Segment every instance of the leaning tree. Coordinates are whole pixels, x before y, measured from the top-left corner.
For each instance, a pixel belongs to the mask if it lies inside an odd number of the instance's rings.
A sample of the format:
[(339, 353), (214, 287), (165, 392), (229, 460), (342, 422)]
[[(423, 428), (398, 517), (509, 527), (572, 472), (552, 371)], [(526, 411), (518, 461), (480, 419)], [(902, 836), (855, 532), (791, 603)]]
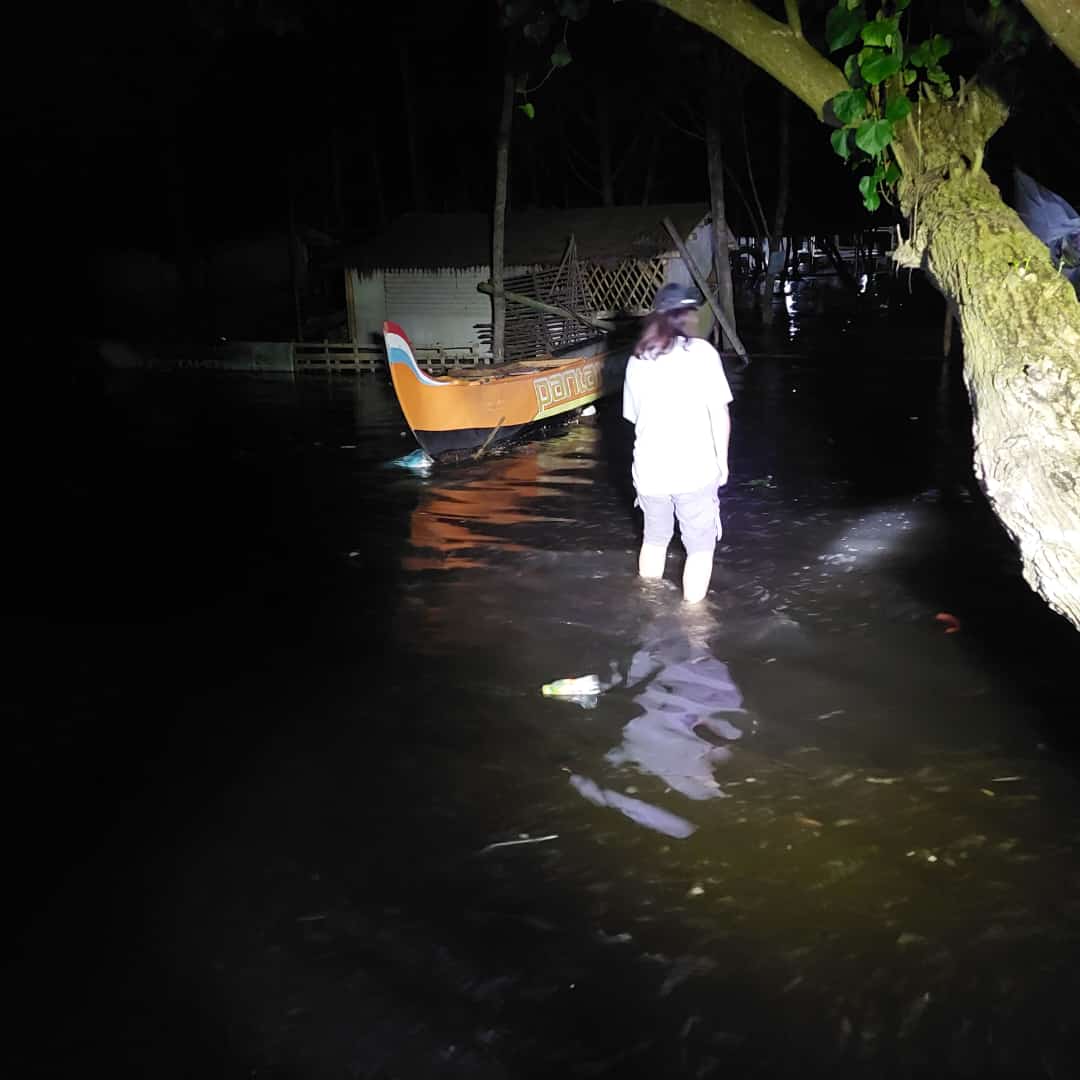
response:
[[(1018, 546), (1026, 580), (1052, 607), (1080, 629), (1080, 304), (1071, 285), (1052, 262), (1047, 247), (1027, 229), (982, 168), (984, 146), (1009, 117), (1007, 102), (989, 83), (977, 78), (954, 85), (939, 63), (950, 46), (941, 36), (916, 44), (904, 40), (903, 19), (909, 0), (884, 0), (870, 12), (861, 0), (840, 0), (829, 13), (824, 38), (836, 64), (806, 38), (797, 0), (785, 0), (786, 21), (779, 21), (748, 0), (658, 0), (664, 7), (720, 38), (780, 82), (832, 129), (833, 146), (842, 156), (861, 155), (868, 168), (859, 185), (869, 209), (884, 195), (895, 197), (908, 227), (895, 255), (900, 266), (920, 268), (957, 311), (964, 342), (964, 374), (974, 417), (975, 472), (996, 514)], [(1080, 6), (1076, 0), (1023, 0), (1030, 13), (1074, 65), (1080, 66)]]

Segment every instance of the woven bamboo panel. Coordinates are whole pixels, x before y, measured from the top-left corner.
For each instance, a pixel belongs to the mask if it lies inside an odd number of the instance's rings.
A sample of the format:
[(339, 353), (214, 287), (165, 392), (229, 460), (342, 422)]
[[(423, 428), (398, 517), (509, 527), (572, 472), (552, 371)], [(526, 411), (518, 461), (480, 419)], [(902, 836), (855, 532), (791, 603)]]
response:
[[(553, 314), (541, 313), (508, 299), (506, 305), (504, 340), (504, 358), (509, 360), (549, 354), (594, 336), (594, 332), (577, 320), (565, 319)], [(559, 267), (545, 268), (505, 280), (505, 290), (582, 314), (590, 314), (589, 299), (577, 257), (575, 241), (572, 237)], [(481, 327), (479, 335), (483, 343), (491, 344), (491, 326)]]
[(664, 282), (666, 260), (662, 257), (649, 260), (626, 259), (613, 266), (589, 263), (584, 264), (581, 271), (589, 297), (591, 310), (601, 315), (620, 313), (642, 314), (650, 310), (656, 292)]

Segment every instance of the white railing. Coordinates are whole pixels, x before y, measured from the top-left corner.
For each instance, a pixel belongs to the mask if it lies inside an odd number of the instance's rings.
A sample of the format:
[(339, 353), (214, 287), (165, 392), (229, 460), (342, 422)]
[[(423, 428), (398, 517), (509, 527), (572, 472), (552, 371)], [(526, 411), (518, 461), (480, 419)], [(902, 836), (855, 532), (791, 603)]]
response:
[[(355, 343), (315, 342), (291, 343), (294, 372), (345, 373), (368, 372), (386, 370), (385, 349), (380, 345), (364, 345)], [(490, 359), (482, 356), (477, 347), (446, 348), (436, 347), (413, 347), (418, 366), (426, 370), (441, 370), (459, 367), (478, 367), (490, 363)]]

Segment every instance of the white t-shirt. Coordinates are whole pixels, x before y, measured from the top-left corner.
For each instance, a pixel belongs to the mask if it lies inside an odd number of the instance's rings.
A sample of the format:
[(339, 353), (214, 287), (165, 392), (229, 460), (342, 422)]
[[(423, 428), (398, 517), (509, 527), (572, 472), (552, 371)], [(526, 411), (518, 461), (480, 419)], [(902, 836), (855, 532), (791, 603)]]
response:
[(633, 480), (639, 495), (677, 494), (700, 490), (716, 479), (721, 470), (717, 433), (725, 420), (725, 408), (733, 399), (718, 353), (707, 341), (699, 338), (681, 339), (670, 351), (650, 360), (634, 354), (627, 363), (623, 393), (623, 416), (635, 425)]

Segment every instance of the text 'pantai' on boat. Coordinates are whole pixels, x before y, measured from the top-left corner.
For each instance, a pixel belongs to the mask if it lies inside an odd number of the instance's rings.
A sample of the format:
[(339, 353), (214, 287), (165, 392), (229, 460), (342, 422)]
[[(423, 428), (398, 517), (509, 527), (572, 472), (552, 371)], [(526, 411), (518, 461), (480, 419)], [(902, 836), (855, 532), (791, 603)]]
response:
[(401, 326), (385, 321), (383, 329), (392, 382), (401, 410), (418, 443), (434, 459), (452, 460), (520, 438), (549, 421), (574, 414), (594, 402), (621, 389), (629, 350), (627, 343), (603, 339), (573, 347), (573, 354), (540, 357), (473, 369), (462, 369), (452, 375), (435, 376), (425, 373), (417, 363), (411, 343)]

